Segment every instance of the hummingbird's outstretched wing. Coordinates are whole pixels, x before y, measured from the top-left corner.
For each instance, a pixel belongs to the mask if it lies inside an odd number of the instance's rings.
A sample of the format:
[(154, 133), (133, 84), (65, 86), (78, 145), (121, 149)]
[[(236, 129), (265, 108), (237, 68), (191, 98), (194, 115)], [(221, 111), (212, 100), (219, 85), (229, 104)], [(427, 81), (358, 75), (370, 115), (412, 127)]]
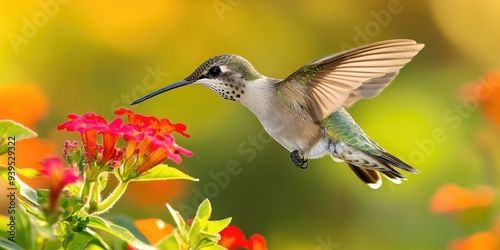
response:
[(360, 99), (375, 96), (394, 79), (400, 69), (414, 57), (424, 46), (412, 40), (401, 39), (377, 42), (335, 54), (315, 61), (302, 67), (284, 80), (277, 83), (278, 93), (290, 108), (300, 114), (308, 112), (315, 121), (322, 120), (342, 106), (349, 106)]
[(346, 100), (343, 105), (343, 106), (347, 108), (351, 106), (356, 102), (361, 99), (369, 98), (377, 96), (381, 91), (391, 83), (394, 78), (398, 75), (399, 71), (388, 73), (381, 77), (368, 80), (364, 82), (356, 89), (351, 92)]

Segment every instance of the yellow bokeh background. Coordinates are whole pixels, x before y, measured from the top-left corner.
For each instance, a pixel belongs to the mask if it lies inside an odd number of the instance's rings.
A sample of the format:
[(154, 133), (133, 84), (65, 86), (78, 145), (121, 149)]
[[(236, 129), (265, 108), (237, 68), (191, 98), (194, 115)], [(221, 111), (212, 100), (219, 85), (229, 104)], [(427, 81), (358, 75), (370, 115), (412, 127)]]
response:
[[(201, 180), (196, 183), (178, 182), (166, 184), (136, 185), (110, 212), (135, 219), (156, 218), (171, 220), (163, 203), (168, 202), (188, 214), (205, 197), (210, 198), (216, 219), (232, 216), (235, 223), (248, 235), (259, 233), (265, 237), (270, 249), (443, 249), (453, 240), (489, 227), (487, 221), (464, 227), (441, 215), (435, 215), (429, 209), (429, 201), (438, 188), (449, 182), (472, 188), (481, 185), (489, 185), (498, 190), (498, 177), (489, 175), (492, 168), (500, 169), (498, 158), (491, 160), (488, 152), (499, 152), (498, 143), (484, 147), (477, 131), (489, 131), (486, 137), (499, 139), (500, 132), (480, 111), (477, 105), (464, 110), (463, 95), (460, 90), (463, 85), (480, 82), (486, 72), (500, 68), (500, 27), (499, 2), (492, 0), (478, 2), (442, 0), (430, 1), (389, 0), (385, 1), (251, 1), (239, 0), (183, 1), (163, 0), (129, 1), (40, 0), (21, 3), (6, 1), (0, 3), (0, 78), (0, 91), (7, 91), (11, 85), (34, 85), (47, 99), (46, 108), (32, 125), (43, 141), (52, 141), (56, 146), (53, 154), (60, 154), (59, 146), (66, 139), (79, 139), (76, 135), (54, 130), (71, 113), (96, 112), (111, 120), (115, 108), (128, 107), (130, 102), (161, 87), (184, 78), (204, 60), (217, 54), (232, 53), (245, 57), (264, 75), (283, 78), (310, 61), (339, 51), (345, 47), (392, 38), (410, 38), (427, 45), (401, 72), (394, 82), (377, 98), (360, 102), (348, 111), (370, 136), (390, 152), (413, 165), (422, 172), (418, 175), (405, 174), (409, 179), (400, 185), (385, 182), (380, 190), (371, 190), (361, 183), (344, 164), (333, 162), (329, 157), (309, 161), (309, 169), (303, 172), (292, 165), (287, 151), (274, 141), (268, 142), (257, 119), (241, 105), (226, 101), (202, 86), (188, 86), (156, 97), (132, 108), (135, 112), (162, 117), (186, 124), (191, 138), (176, 137), (177, 143), (194, 152), (194, 156), (183, 160), (180, 169)], [(14, 99), (2, 99), (0, 111), (30, 105), (28, 98), (19, 97)], [(226, 167), (236, 162), (240, 173), (233, 175), (227, 174)], [(436, 130), (441, 131), (443, 140), (437, 141), (432, 137)], [(335, 243), (335, 248), (326, 248), (326, 242)], [(31, 155), (17, 155), (21, 159)]]

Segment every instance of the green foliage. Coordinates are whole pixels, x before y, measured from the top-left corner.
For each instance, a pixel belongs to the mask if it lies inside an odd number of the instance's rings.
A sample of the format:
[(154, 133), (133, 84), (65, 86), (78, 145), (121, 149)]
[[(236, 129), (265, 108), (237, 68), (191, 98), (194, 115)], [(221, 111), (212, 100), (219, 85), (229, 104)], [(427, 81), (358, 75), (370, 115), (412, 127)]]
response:
[(154, 248), (139, 240), (131, 233), (126, 229), (102, 218), (97, 216), (92, 216), (92, 215), (88, 217), (90, 220), (88, 226), (92, 228), (99, 229), (109, 233), (121, 239), (130, 245), (139, 249), (154, 249)]
[[(37, 135), (35, 132), (21, 124), (14, 121), (8, 120), (0, 120), (0, 155), (1, 155), (7, 152), (9, 147), (11, 147), (15, 144), (15, 141), (28, 138), (36, 137)], [(9, 137), (14, 138), (14, 144), (8, 142)]]
[[(21, 196), (23, 198), (30, 203), (36, 205), (38, 204), (36, 192), (36, 191), (29, 186), (23, 182), (16, 176), (14, 177), (14, 181), (10, 182), (9, 175), (9, 171), (7, 167), (8, 166), (1, 166), (0, 164), (0, 176), (11, 184), (12, 182), (17, 191)], [(32, 171), (28, 171), (29, 174)]]
[(149, 181), (170, 180), (178, 180), (182, 179), (183, 180), (198, 181), (198, 179), (190, 176), (173, 167), (170, 167), (164, 164), (161, 164), (156, 166), (147, 172), (143, 173), (137, 177), (133, 179), (130, 180), (133, 181)]
[[(111, 174), (119, 175), (120, 171), (104, 171), (105, 167), (97, 165), (92, 173), (96, 178), (83, 178), (83, 181), (76, 181), (72, 168), (62, 166), (60, 161), (52, 159), (50, 167), (44, 171), (54, 171), (48, 178), (50, 189), (39, 189), (35, 190), (20, 180), (17, 174), (31, 178), (40, 176), (40, 171), (32, 169), (20, 169), (14, 172), (9, 166), (0, 166), (0, 176), (9, 182), (16, 191), (15, 201), (20, 204), (15, 212), (16, 236), (15, 243), (6, 237), (0, 238), (0, 247), (7, 249), (49, 249), (61, 247), (65, 249), (85, 249), (91, 247), (106, 249), (110, 248), (105, 239), (97, 232), (105, 232), (117, 238), (126, 244), (138, 249), (169, 249), (173, 248), (192, 249), (224, 249), (216, 244), (220, 238), (219, 232), (230, 223), (230, 218), (218, 221), (209, 221), (212, 209), (207, 199), (201, 204), (191, 226), (187, 224), (178, 212), (167, 206), (178, 226), (173, 234), (167, 236), (154, 247), (143, 241), (144, 237), (135, 227), (131, 221), (127, 221), (126, 228), (98, 215), (107, 211), (122, 197), (130, 181), (149, 181), (182, 180), (199, 181), (175, 168), (160, 164), (138, 175), (130, 175), (128, 180), (122, 180), (105, 200), (101, 200), (101, 195), (108, 183), (108, 179)], [(34, 132), (17, 123), (10, 121), (0, 121), (0, 138), (14, 136), (19, 139), (37, 136)], [(10, 218), (1, 216), (0, 221), (0, 231), (3, 235), (7, 235), (10, 229), (8, 225)], [(74, 149), (72, 156), (77, 155), (80, 159), (65, 159), (79, 165), (80, 170), (84, 170), (84, 163), (80, 160), (82, 154), (76, 154)], [(6, 153), (8, 148), (2, 144), (2, 152)], [(83, 176), (87, 177), (88, 171)]]
[(98, 246), (104, 249), (108, 249), (109, 247), (107, 246), (101, 241), (96, 238), (96, 235), (91, 233), (87, 231), (79, 233), (77, 233), (72, 232), (72, 233), (67, 234), (64, 241), (63, 240), (62, 246), (66, 249), (84, 249), (89, 246), (92, 245)]
[(17, 250), (22, 250), (24, 249), (15, 243), (4, 238), (0, 238), (0, 246), (2, 249)]
[[(201, 249), (205, 250), (212, 249), (226, 249), (216, 244), (220, 239), (219, 232), (230, 224), (231, 218), (227, 218), (219, 221), (209, 221), (211, 214), (211, 205), (208, 199), (206, 199), (200, 204), (195, 217), (192, 221), (191, 225), (184, 220), (178, 211), (174, 210), (171, 206), (167, 204), (167, 207), (173, 218), (177, 226), (177, 228), (174, 233), (176, 239), (179, 244), (179, 249)], [(174, 240), (170, 239), (165, 242), (165, 244)]]

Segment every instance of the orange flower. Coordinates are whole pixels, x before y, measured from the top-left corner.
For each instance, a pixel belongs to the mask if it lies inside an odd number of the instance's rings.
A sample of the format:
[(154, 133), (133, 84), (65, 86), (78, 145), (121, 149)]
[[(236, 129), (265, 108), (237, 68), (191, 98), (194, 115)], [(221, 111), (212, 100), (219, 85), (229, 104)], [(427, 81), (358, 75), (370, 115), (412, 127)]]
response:
[[(48, 101), (40, 87), (35, 84), (8, 84), (0, 86), (0, 99), (5, 105), (0, 105), (0, 119), (9, 119), (20, 123), (37, 132), (36, 126), (36, 122), (46, 115), (48, 108)], [(48, 155), (54, 155), (59, 151), (54, 143), (40, 138), (32, 138), (16, 142), (16, 168), (35, 168), (39, 167), (38, 163)], [(34, 188), (45, 186), (46, 182), (39, 178), (25, 178), (21, 176), (22, 180)], [(6, 164), (7, 160), (7, 155), (0, 156), (0, 163)], [(6, 199), (0, 199), (0, 206), (2, 207)], [(5, 188), (1, 186), (6, 183), (0, 182), (0, 188)]]
[(496, 219), (494, 224), (490, 230), (476, 233), (468, 237), (461, 239), (454, 240), (449, 244), (448, 249), (451, 250), (495, 250), (499, 249), (500, 243), (500, 217)]
[[(166, 202), (173, 200), (173, 199), (182, 195), (186, 188), (186, 182), (181, 180), (170, 180), (168, 181), (159, 181), (137, 182), (133, 182), (129, 184), (126, 195), (125, 194), (124, 199), (131, 205), (141, 207), (150, 207), (151, 209), (156, 208), (161, 209)], [(162, 195), (145, 195), (146, 190), (166, 190), (160, 194)]]
[(500, 71), (497, 70), (486, 73), (483, 80), (470, 84), (465, 85), (460, 92), (461, 97), (465, 103), (472, 103), (476, 100), (479, 105), (479, 109), (480, 109), (486, 119), (495, 125), (500, 127)]
[(134, 221), (134, 224), (137, 228), (148, 240), (150, 244), (154, 245), (158, 243), (165, 237), (172, 234), (174, 232), (175, 228), (172, 226), (159, 219), (150, 218), (152, 219), (148, 219), (138, 220)]
[(480, 106), (484, 115), (488, 118), (491, 122), (500, 127), (500, 71), (494, 71), (487, 73), (484, 82), (482, 86), (484, 92), (489, 91), (490, 95), (482, 100), (480, 97)]
[(462, 188), (454, 184), (448, 184), (441, 187), (434, 195), (431, 200), (430, 208), (432, 212), (437, 213), (443, 213), (454, 212), (475, 207), (484, 207), (489, 206), (492, 202), (494, 198), (494, 194), (491, 188), (486, 186), (482, 186), (477, 188), (473, 191)]
[(48, 101), (39, 87), (34, 84), (10, 84), (0, 86), (0, 99), (3, 103), (9, 105), (0, 105), (0, 119), (10, 119), (20, 123), (34, 130), (36, 122), (46, 115), (48, 107)]
[(497, 249), (498, 244), (498, 240), (495, 235), (488, 231), (476, 233), (464, 239), (460, 239), (454, 240), (449, 244), (448, 249), (451, 250), (493, 250)]

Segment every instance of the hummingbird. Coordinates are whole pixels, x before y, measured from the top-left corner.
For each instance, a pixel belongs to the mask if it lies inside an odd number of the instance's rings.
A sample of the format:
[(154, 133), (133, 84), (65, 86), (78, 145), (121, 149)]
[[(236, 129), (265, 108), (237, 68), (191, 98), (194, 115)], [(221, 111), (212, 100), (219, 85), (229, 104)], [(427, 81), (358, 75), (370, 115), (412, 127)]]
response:
[(239, 102), (254, 113), (268, 134), (290, 152), (290, 158), (294, 165), (304, 169), (308, 167), (308, 159), (314, 159), (329, 155), (336, 161), (343, 162), (365, 183), (374, 190), (382, 185), (382, 176), (397, 184), (407, 179), (396, 168), (415, 174), (419, 171), (386, 151), (366, 134), (353, 119), (346, 109), (359, 100), (376, 96), (398, 75), (400, 69), (406, 64), (425, 46), (410, 39), (396, 39), (377, 42), (330, 55), (312, 62), (303, 66), (284, 79), (271, 78), (260, 74), (249, 61), (238, 55), (228, 54), (219, 55), (206, 60), (184, 79), (162, 88), (136, 100), (131, 105), (137, 104), (164, 92), (184, 86), (197, 84), (207, 87), (224, 99)]

